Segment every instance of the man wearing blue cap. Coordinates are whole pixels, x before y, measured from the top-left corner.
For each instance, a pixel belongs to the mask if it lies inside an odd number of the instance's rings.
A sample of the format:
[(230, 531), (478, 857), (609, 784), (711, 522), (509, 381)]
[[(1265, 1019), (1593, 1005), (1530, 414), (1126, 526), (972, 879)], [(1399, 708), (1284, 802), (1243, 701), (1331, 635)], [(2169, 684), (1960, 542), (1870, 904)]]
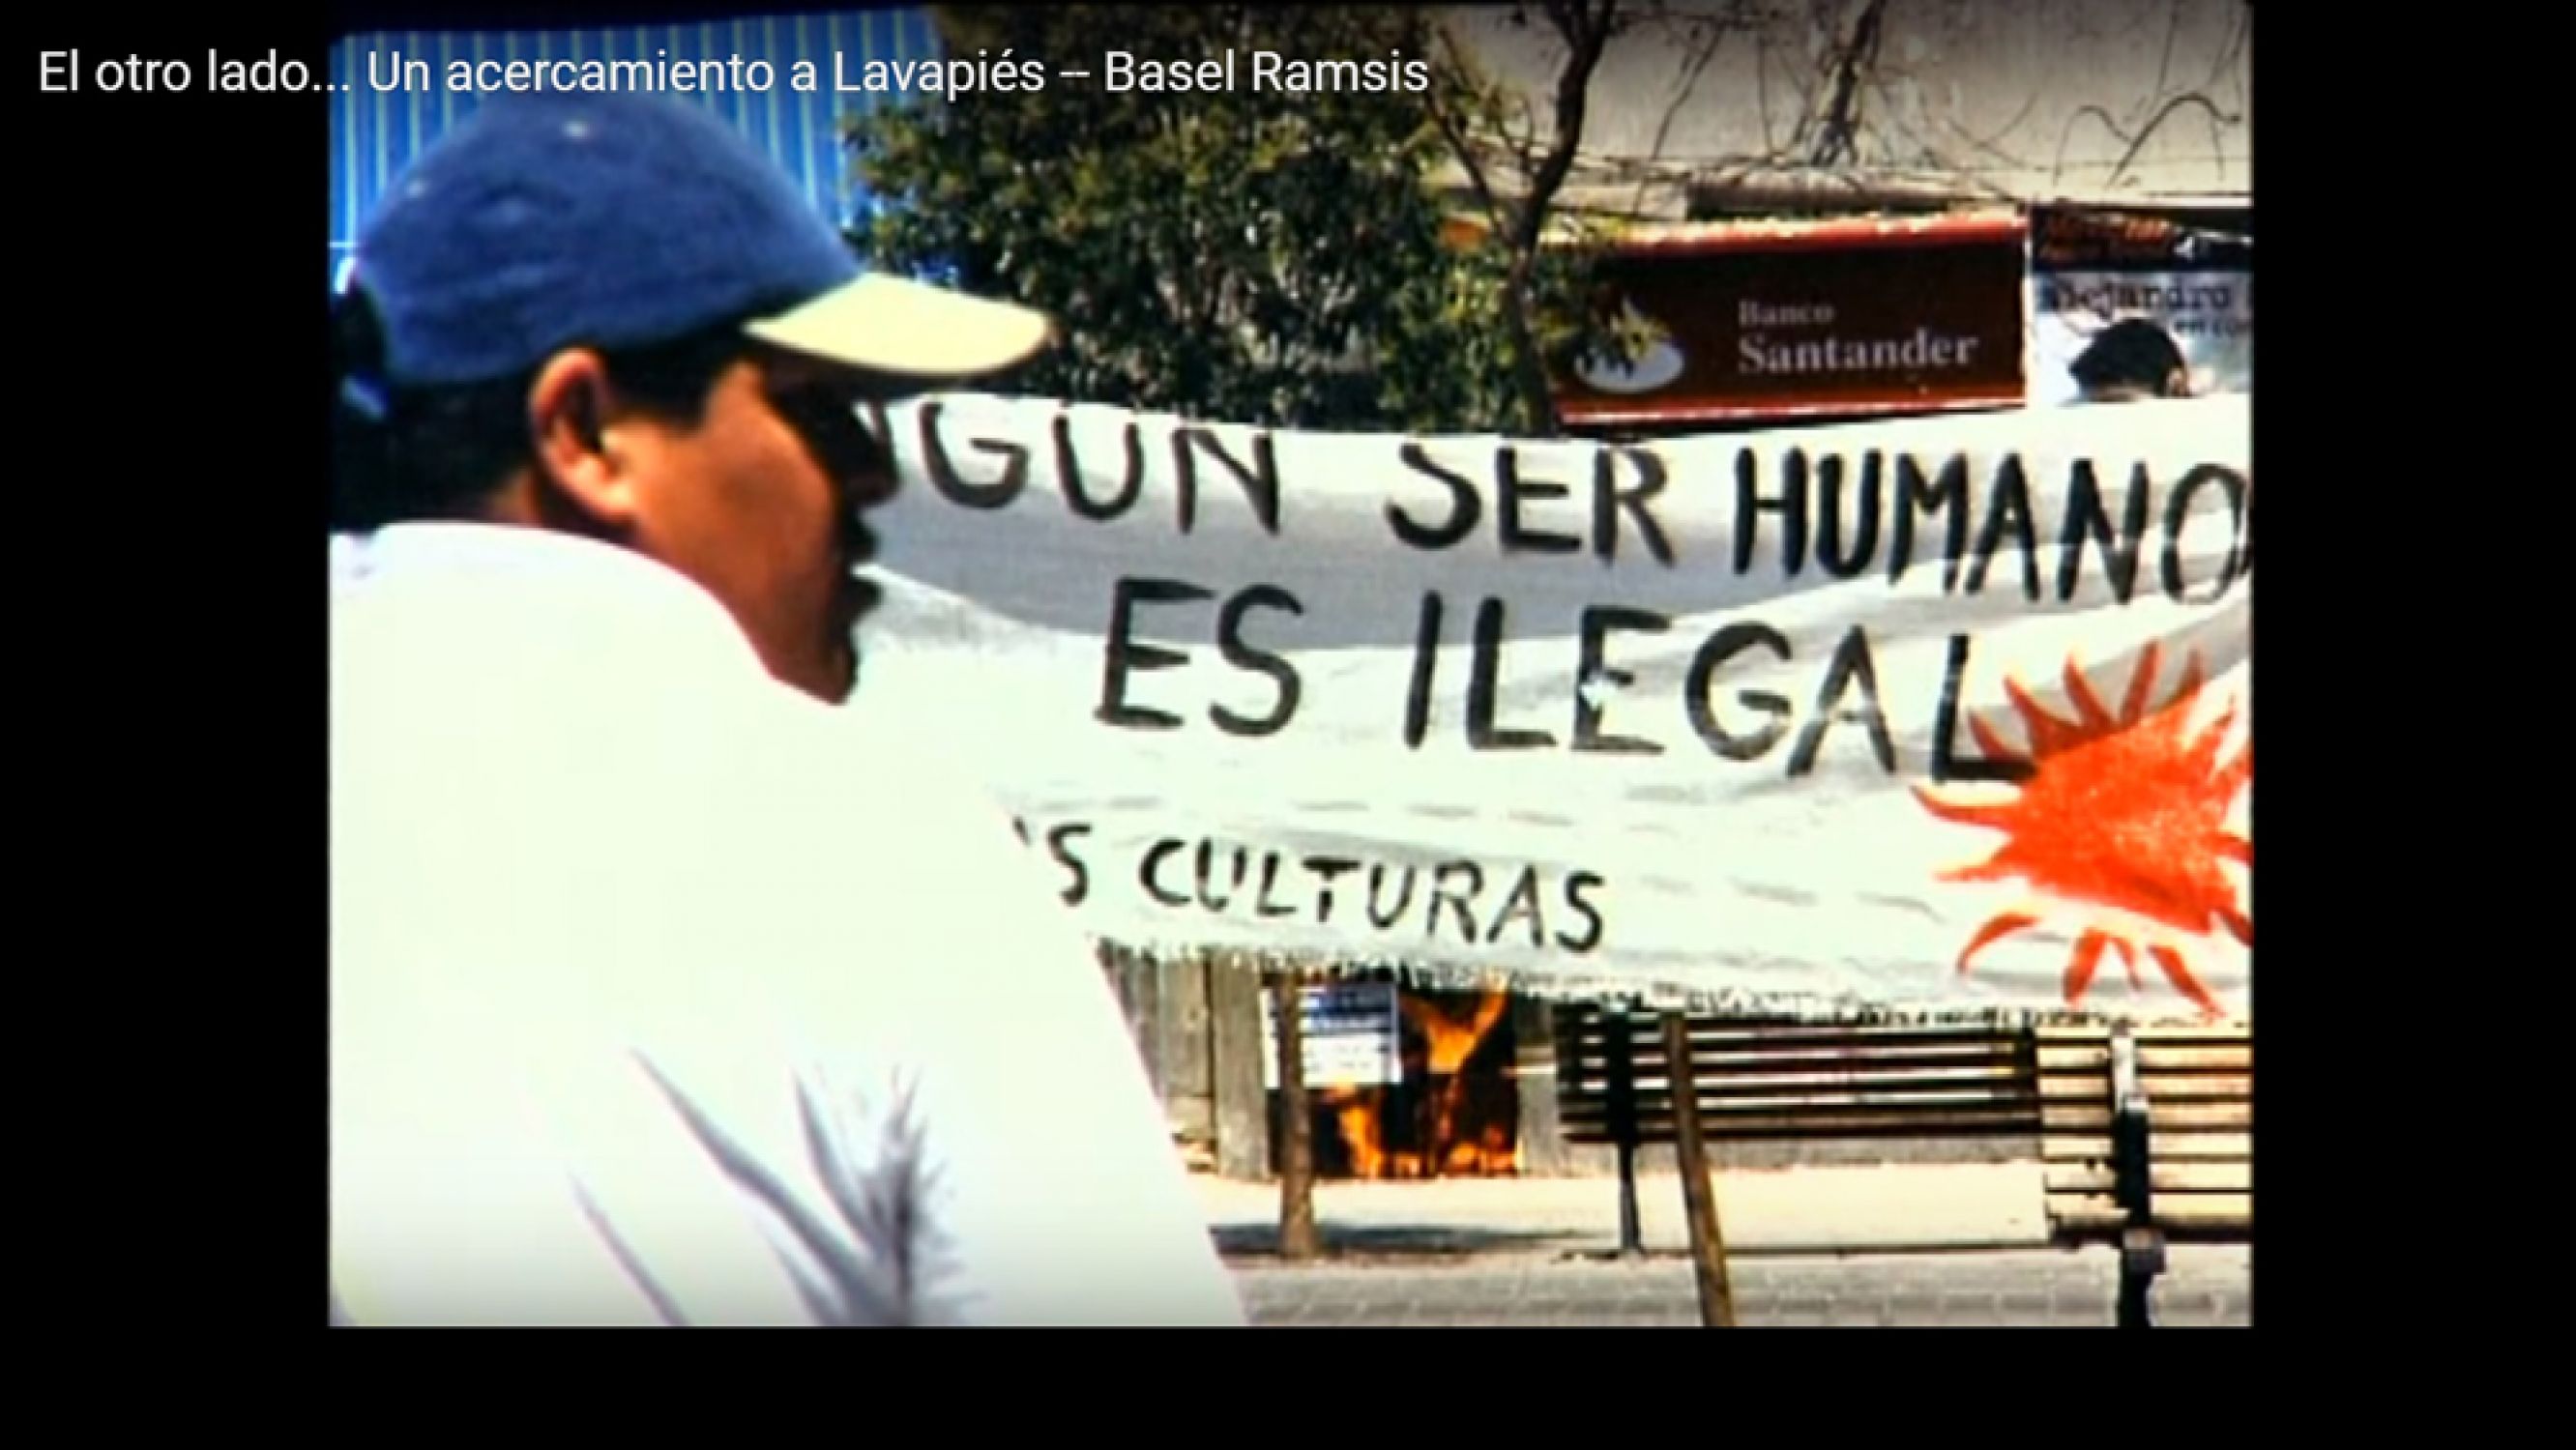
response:
[(1042, 315), (862, 271), (787, 179), (708, 112), (666, 100), (589, 95), (492, 99), (401, 177), (361, 237), (339, 312), (332, 618), (332, 1319), (353, 1324), (1241, 1323), (1241, 1315), (1105, 981), (1000, 817), (893, 723), (841, 708), (859, 674), (854, 629), (874, 599), (863, 511), (892, 493), (893, 473), (857, 405), (1008, 370), (1047, 342)]

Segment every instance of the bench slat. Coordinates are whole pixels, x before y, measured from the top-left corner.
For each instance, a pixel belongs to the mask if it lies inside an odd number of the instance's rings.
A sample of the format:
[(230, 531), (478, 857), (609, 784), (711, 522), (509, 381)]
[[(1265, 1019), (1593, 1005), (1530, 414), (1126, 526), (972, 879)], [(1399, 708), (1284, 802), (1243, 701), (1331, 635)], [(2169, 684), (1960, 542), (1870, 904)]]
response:
[[(1719, 1082), (1736, 1077), (1814, 1077), (1827, 1080), (1855, 1077), (1904, 1077), (1908, 1074), (1969, 1074), (1973, 1077), (2030, 1077), (2030, 1068), (2011, 1059), (1993, 1059), (1989, 1056), (1911, 1056), (1907, 1059), (1742, 1059), (1706, 1065), (1693, 1060), (1689, 1072), (1700, 1082)], [(1596, 1059), (1573, 1059), (1556, 1063), (1557, 1078), (1580, 1082), (1610, 1082), (1610, 1064)], [(1661, 1055), (1627, 1064), (1638, 1079), (1662, 1079), (1669, 1069)]]
[[(2043, 1132), (2038, 1117), (2027, 1105), (2005, 1101), (1955, 1101), (1923, 1103), (1797, 1103), (1736, 1107), (1717, 1112), (1703, 1103), (1701, 1117), (1716, 1132), (1738, 1125), (1806, 1122), (1823, 1130), (1865, 1121), (1927, 1123), (1969, 1119), (2007, 1122), (2036, 1137)], [(1642, 1129), (1669, 1124), (1674, 1115), (1671, 1102), (1660, 1100), (1638, 1104), (1633, 1116)], [(1612, 1116), (1606, 1109), (1588, 1109), (1577, 1112), (1561, 1112), (1559, 1120), (1571, 1126), (1607, 1132)]]
[[(1703, 1092), (1691, 1096), (1702, 1115), (1712, 1119), (1775, 1116), (2009, 1111), (2028, 1123), (2035, 1133), (2043, 1124), (2040, 1102), (2012, 1091), (1994, 1091), (1886, 1094), (1856, 1091), (1727, 1098)], [(1631, 1101), (1631, 1111), (1638, 1116), (1666, 1116), (1674, 1111), (1675, 1098), (1666, 1092), (1640, 1093)], [(1604, 1099), (1560, 1104), (1559, 1117), (1569, 1119), (1609, 1119), (1613, 1107)]]
[[(2142, 1073), (2207, 1070), (2251, 1071), (2253, 1049), (2248, 1045), (2176, 1045), (2142, 1044), (2138, 1055)], [(2107, 1073), (2111, 1055), (2107, 1044), (2078, 1046), (2039, 1046), (2034, 1054), (2041, 1074)]]
[[(1688, 1096), (1708, 1111), (1719, 1112), (1778, 1106), (1855, 1104), (2014, 1103), (2036, 1112), (2042, 1100), (2025, 1085), (2008, 1081), (1881, 1081), (1826, 1085), (1754, 1085), (1743, 1087), (1683, 1085)], [(1665, 1084), (1641, 1085), (1630, 1097), (1637, 1104), (1668, 1105), (1677, 1095)], [(1608, 1094), (1584, 1094), (1576, 1101), (1563, 1103), (1561, 1111), (1596, 1108), (1607, 1111)], [(2084, 1105), (2074, 1102), (2065, 1106), (2070, 1112)]]
[[(1799, 1053), (1747, 1054), (1718, 1058), (1692, 1057), (1692, 1071), (1701, 1079), (1736, 1076), (1865, 1075), (1927, 1071), (1959, 1071), (2028, 1074), (2027, 1060), (2015, 1054), (1974, 1049), (1910, 1049), (1867, 1056)], [(1585, 1050), (1558, 1054), (1559, 1073), (1583, 1081), (1606, 1081), (1613, 1065), (1609, 1056)], [(1668, 1066), (1661, 1052), (1632, 1056), (1629, 1069), (1640, 1076), (1663, 1076)]]
[[(2159, 1101), (2150, 1098), (2148, 1113), (2150, 1128), (2155, 1130), (2200, 1128), (2250, 1130), (2253, 1124), (2253, 1105), (2245, 1102), (2181, 1102)], [(2112, 1114), (2108, 1103), (2043, 1103), (2043, 1128), (2045, 1132), (2080, 1131), (2108, 1131)]]
[[(2253, 1218), (2251, 1193), (2164, 1195), (2155, 1199), (2152, 1221), (2174, 1236), (2250, 1233)], [(2054, 1229), (2061, 1234), (2112, 1235), (2124, 1228), (2127, 1221), (2125, 1212), (2107, 1195), (2050, 1193), (2047, 1199), (2047, 1212)]]
[[(2242, 1025), (2194, 1026), (2159, 1024), (2133, 1028), (2132, 1037), (2142, 1045), (2160, 1044), (2249, 1043), (2252, 1037), (2251, 1027)], [(2108, 1027), (2043, 1024), (2033, 1028), (2033, 1038), (2044, 1048), (2061, 1045), (2108, 1042), (2110, 1033)]]
[[(1826, 1081), (1913, 1075), (1954, 1075), (2024, 1079), (2034, 1077), (2026, 1063), (2002, 1056), (1945, 1054), (1893, 1056), (1872, 1059), (1796, 1057), (1734, 1059), (1715, 1062), (1693, 1061), (1693, 1079), (1703, 1083), (1721, 1083), (1736, 1079), (1811, 1078)], [(1558, 1057), (1559, 1080), (1594, 1089), (1607, 1089), (1614, 1065), (1604, 1058)], [(1662, 1080), (1669, 1072), (1668, 1064), (1661, 1056), (1633, 1058), (1628, 1069), (1636, 1081)]]
[[(1801, 1114), (1702, 1121), (1703, 1136), (1714, 1142), (1807, 1137), (1908, 1137), (1988, 1135), (2033, 1136), (2036, 1130), (2025, 1114), (2000, 1111), (1980, 1114), (1959, 1112), (1886, 1114), (1870, 1116)], [(1574, 1142), (1597, 1143), (1611, 1140), (1605, 1123), (1568, 1120), (1561, 1124), (1565, 1137)], [(1668, 1116), (1641, 1116), (1637, 1126), (1640, 1140), (1647, 1143), (1671, 1142), (1675, 1129)]]
[[(2142, 1076), (2141, 1087), (2151, 1102), (2159, 1101), (2251, 1100), (2251, 1075), (2212, 1075)], [(2042, 1076), (2037, 1085), (2041, 1096), (2053, 1102), (2108, 1101), (2113, 1088), (2107, 1074), (2079, 1078)]]
[[(1702, 1116), (1714, 1122), (1744, 1119), (1884, 1117), (1923, 1117), (1965, 1113), (2009, 1116), (2035, 1136), (2042, 1132), (2042, 1120), (2034, 1102), (2005, 1095), (1973, 1095), (1881, 1097), (1846, 1095), (1828, 1098), (1804, 1097), (1722, 1102), (1703, 1097), (1696, 1102)], [(1561, 1105), (1558, 1117), (1574, 1123), (1609, 1123), (1614, 1115), (1607, 1103)], [(1660, 1094), (1636, 1100), (1629, 1114), (1641, 1121), (1658, 1121), (1672, 1116), (1673, 1100)]]
[[(2172, 1162), (2159, 1159), (2151, 1165), (2149, 1179), (2151, 1190), (2157, 1193), (2252, 1192), (2252, 1162)], [(2107, 1163), (2084, 1165), (2051, 1165), (2044, 1170), (2047, 1192), (2111, 1193), (2116, 1187), (2116, 1171)]]
[[(2251, 1134), (2226, 1132), (2167, 1132), (2155, 1135), (2151, 1145), (2154, 1160), (2219, 1161), (2249, 1160), (2252, 1155)], [(2110, 1161), (2113, 1150), (2106, 1130), (2098, 1133), (2047, 1133), (2041, 1140), (2043, 1162)]]
[[(2015, 1041), (2018, 1034), (1986, 1027), (1909, 1024), (1854, 1026), (1828, 1024), (1753, 1024), (1704, 1018), (1688, 1018), (1685, 1027), (1696, 1051), (1701, 1044), (1734, 1045), (1873, 1045), (1889, 1043), (1961, 1043)], [(1560, 1040), (1606, 1040), (1617, 1035), (1603, 1018), (1581, 1014), (1558, 1013), (1555, 1031)], [(1661, 1044), (1661, 1017), (1648, 1015), (1628, 1018), (1628, 1037), (1640, 1044)]]
[[(2005, 1041), (1903, 1041), (1860, 1045), (1768, 1043), (1692, 1044), (1693, 1065), (1750, 1062), (1813, 1061), (1832, 1063), (1871, 1063), (1919, 1058), (2026, 1063), (2037, 1060), (2022, 1044)], [(1558, 1056), (1579, 1061), (1606, 1062), (1616, 1049), (1616, 1043), (1588, 1040), (1558, 1041)], [(1665, 1057), (1660, 1041), (1631, 1044), (1630, 1060), (1661, 1062)]]
[[(1923, 1072), (1748, 1074), (1714, 1078), (1695, 1074), (1691, 1084), (1701, 1099), (1858, 1091), (1911, 1092), (2007, 1091), (2022, 1097), (2037, 1097), (2025, 1076), (1998, 1067)], [(1640, 1074), (1633, 1080), (1632, 1090), (1641, 1093), (1669, 1092), (1671, 1079), (1661, 1070)], [(1579, 1096), (1607, 1095), (1608, 1085), (1578, 1080)]]

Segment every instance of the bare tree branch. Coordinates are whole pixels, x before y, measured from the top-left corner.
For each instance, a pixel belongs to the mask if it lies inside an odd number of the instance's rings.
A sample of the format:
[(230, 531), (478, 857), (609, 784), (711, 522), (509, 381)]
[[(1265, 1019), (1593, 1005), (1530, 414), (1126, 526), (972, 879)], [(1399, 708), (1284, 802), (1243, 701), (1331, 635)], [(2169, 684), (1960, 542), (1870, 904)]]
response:
[(2134, 162), (2146, 142), (2165, 121), (2185, 106), (2196, 106), (2205, 110), (2219, 123), (2230, 126), (2242, 123), (2242, 115), (2225, 111), (2204, 94), (2195, 91), (2174, 97), (2164, 102), (2134, 136), (2122, 128), (2106, 109), (2098, 105), (2086, 105), (2070, 115), (2052, 167), (2052, 180), (2062, 176), (2067, 148), (2077, 123), (2089, 117), (2097, 121), (2128, 148), (2113, 168), (2105, 185), (2115, 184)]
[[(1715, 57), (1726, 34), (1726, 28), (1723, 24), (1689, 25), (1690, 34), (1684, 41), (1686, 59), (1682, 81), (1673, 100), (1666, 108), (1656, 131), (1647, 160), (1660, 160), (1671, 129), (1682, 108), (1690, 99), (1701, 77)], [(1648, 180), (1640, 178), (1633, 209), (1640, 213), (1644, 212)]]
[(2147, 142), (2166, 120), (2186, 107), (2197, 106), (2206, 111), (2217, 124), (2234, 125), (2242, 118), (2225, 113), (2205, 95), (2195, 91), (2174, 97), (2163, 104), (2132, 140), (2112, 172), (2105, 185), (2115, 185), (2127, 171)]
[(1887, 0), (1869, 0), (1848, 42), (1838, 47), (1833, 63), (1833, 93), (1822, 122), (1811, 160), (1817, 165), (1828, 166), (1858, 160), (1859, 88), (1864, 75), (1876, 61)]
[[(1471, 189), (1496, 236), (1508, 234), (1507, 219), (1501, 202), (1460, 120), (1442, 100), (1441, 87), (1434, 86), (1431, 93), (1430, 108), (1435, 122), (1467, 174)], [(1471, 77), (1473, 73), (1459, 53), (1454, 36), (1443, 26), (1440, 32), (1441, 42), (1458, 74)]]
[(1761, 123), (1764, 147), (1776, 150), (1780, 143), (1775, 136), (1768, 91), (1769, 64), (1772, 47), (1767, 35), (1756, 39), (1756, 76), (1757, 107)]
[(1511, 155), (1517, 174), (1526, 179), (1537, 170), (1539, 153), (1536, 139), (1538, 123), (1534, 106), (1527, 93), (1514, 91), (1505, 98), (1505, 103), (1517, 109), (1518, 119), (1516, 127), (1497, 118), (1496, 127), (1499, 143)]
[(2181, 29), (2182, 7), (2178, 3), (2169, 8), (2167, 14), (2168, 23), (2157, 77), (2152, 95), (2162, 95), (2169, 81), (2174, 48)]
[(2039, 93), (2035, 87), (2013, 118), (1989, 136), (1981, 137), (1969, 131), (1954, 118), (1944, 118), (1948, 127), (1972, 147), (2008, 165), (2019, 166), (2025, 164), (2021, 158), (2003, 150), (1999, 143), (2022, 125), (2038, 105)]
[(1597, 7), (1580, 0), (1548, 0), (1545, 9), (1549, 20), (1568, 45), (1570, 55), (1559, 72), (1554, 98), (1555, 108), (1552, 142), (1531, 176), (1513, 240), (1519, 250), (1535, 249), (1543, 233), (1546, 209), (1562, 185), (1579, 149), (1588, 102), (1589, 82), (1609, 39), (1619, 0), (1599, 0)]

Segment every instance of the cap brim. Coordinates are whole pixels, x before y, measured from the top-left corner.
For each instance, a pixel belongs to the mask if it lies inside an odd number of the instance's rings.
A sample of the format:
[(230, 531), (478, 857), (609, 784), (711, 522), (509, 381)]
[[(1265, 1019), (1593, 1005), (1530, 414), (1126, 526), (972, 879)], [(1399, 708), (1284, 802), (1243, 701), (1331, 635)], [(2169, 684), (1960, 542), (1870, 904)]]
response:
[(1052, 340), (1053, 327), (1046, 314), (1016, 305), (967, 295), (920, 282), (869, 273), (782, 314), (746, 324), (746, 332), (768, 344), (873, 372), (937, 379), (967, 378), (1003, 371), (1030, 360)]

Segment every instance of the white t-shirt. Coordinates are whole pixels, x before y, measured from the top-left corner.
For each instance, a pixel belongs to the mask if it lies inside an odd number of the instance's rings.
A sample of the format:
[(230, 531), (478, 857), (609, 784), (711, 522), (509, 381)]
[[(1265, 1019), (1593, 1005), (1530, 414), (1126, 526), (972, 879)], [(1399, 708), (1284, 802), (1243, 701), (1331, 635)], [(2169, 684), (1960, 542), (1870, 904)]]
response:
[(535, 529), (412, 524), (331, 545), (331, 1280), (334, 1321), (370, 1324), (1242, 1323), (1241, 1312), (1106, 982), (1032, 859), (989, 802), (864, 708), (828, 709), (773, 682), (714, 598), (642, 555)]

